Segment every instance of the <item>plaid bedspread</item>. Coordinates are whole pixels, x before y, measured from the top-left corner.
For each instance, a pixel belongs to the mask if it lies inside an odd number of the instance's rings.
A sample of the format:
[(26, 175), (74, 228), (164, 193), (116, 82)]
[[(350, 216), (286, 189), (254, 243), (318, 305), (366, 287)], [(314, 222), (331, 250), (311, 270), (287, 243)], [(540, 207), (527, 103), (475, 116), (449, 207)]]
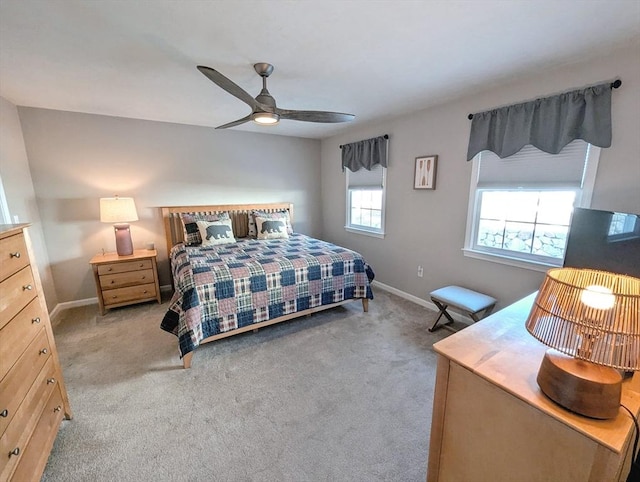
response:
[(178, 336), (181, 356), (193, 351), (204, 338), (307, 309), (355, 298), (373, 298), (367, 272), (372, 273), (360, 254), (339, 246), (296, 233), (288, 239), (259, 240), (255, 239), (242, 239), (233, 244), (205, 247), (191, 247), (181, 244), (174, 246), (170, 255), (175, 291), (168, 310), (161, 324), (162, 329)]

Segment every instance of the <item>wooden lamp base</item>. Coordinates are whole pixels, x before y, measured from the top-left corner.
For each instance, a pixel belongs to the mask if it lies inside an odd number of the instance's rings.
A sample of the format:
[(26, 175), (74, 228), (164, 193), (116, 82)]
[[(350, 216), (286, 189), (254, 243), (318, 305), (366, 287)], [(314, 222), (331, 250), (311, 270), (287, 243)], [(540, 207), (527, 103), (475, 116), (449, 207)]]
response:
[(538, 373), (537, 382), (544, 394), (560, 405), (579, 414), (598, 419), (606, 419), (615, 418), (618, 414), (621, 399), (622, 377), (618, 371), (612, 368), (598, 365), (571, 357), (553, 349), (549, 349), (545, 354)]

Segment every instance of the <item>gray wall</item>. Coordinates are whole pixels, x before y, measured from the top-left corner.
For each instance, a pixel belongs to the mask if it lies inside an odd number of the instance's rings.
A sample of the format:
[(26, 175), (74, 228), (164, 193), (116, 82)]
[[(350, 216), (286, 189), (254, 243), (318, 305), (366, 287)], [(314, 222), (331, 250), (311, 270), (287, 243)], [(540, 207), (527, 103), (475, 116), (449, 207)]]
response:
[(294, 202), (295, 230), (317, 237), (321, 235), (320, 168), (320, 141), (165, 123), (20, 107), (19, 113), (54, 280), (60, 303), (95, 297), (95, 290), (89, 259), (102, 250), (115, 251), (115, 240), (112, 226), (99, 222), (99, 198), (116, 194), (135, 198), (140, 220), (131, 225), (134, 247), (141, 248), (149, 241), (154, 241), (159, 251), (160, 283), (169, 284), (169, 276), (160, 206), (265, 202)]
[[(536, 290), (542, 281), (543, 273), (465, 257), (463, 251), (472, 163), (465, 161), (470, 126), (467, 114), (528, 100), (619, 77), (623, 82), (622, 88), (613, 91), (613, 142), (611, 148), (602, 150), (592, 207), (640, 213), (640, 66), (637, 49), (624, 48), (605, 56), (543, 72), (433, 107), (408, 116), (380, 122), (322, 141), (322, 192), (323, 232), (325, 239), (360, 251), (375, 269), (378, 281), (426, 300), (430, 291), (449, 284), (459, 284), (496, 296), (500, 306), (504, 306)], [(383, 134), (390, 134), (390, 163), (387, 175), (387, 199), (386, 238), (380, 239), (345, 232), (345, 180), (341, 171), (339, 145)], [(438, 154), (437, 183), (435, 191), (413, 191), (413, 169), (415, 157)], [(424, 278), (417, 278), (417, 265), (424, 266)]]
[(0, 96), (0, 172), (11, 217), (17, 215), (20, 223), (33, 223), (29, 230), (33, 244), (38, 270), (42, 281), (43, 289), (49, 312), (58, 304), (58, 298), (49, 266), (49, 261), (33, 185), (22, 131), (16, 106)]

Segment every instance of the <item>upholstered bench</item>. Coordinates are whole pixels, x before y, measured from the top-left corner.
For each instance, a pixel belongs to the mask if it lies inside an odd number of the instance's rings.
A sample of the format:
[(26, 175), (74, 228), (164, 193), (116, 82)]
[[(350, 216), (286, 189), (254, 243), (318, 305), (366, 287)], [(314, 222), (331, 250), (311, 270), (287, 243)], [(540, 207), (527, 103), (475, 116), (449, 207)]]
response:
[[(440, 311), (439, 316), (429, 331), (433, 332), (442, 326), (446, 327), (455, 321), (447, 311), (448, 306), (456, 308), (466, 313), (475, 322), (480, 320), (479, 315), (486, 316), (493, 310), (497, 300), (487, 295), (457, 286), (447, 286), (431, 292), (430, 295), (431, 299)], [(438, 326), (439, 321), (443, 315), (450, 321), (442, 325)]]

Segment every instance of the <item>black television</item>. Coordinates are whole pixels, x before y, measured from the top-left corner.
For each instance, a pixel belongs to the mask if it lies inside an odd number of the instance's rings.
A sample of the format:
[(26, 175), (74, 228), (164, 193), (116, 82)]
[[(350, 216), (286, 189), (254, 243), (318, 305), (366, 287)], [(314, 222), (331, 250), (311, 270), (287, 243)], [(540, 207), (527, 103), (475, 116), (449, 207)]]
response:
[(640, 215), (582, 208), (575, 208), (573, 213), (568, 235), (563, 266), (568, 267), (597, 269), (632, 276), (640, 279)]

